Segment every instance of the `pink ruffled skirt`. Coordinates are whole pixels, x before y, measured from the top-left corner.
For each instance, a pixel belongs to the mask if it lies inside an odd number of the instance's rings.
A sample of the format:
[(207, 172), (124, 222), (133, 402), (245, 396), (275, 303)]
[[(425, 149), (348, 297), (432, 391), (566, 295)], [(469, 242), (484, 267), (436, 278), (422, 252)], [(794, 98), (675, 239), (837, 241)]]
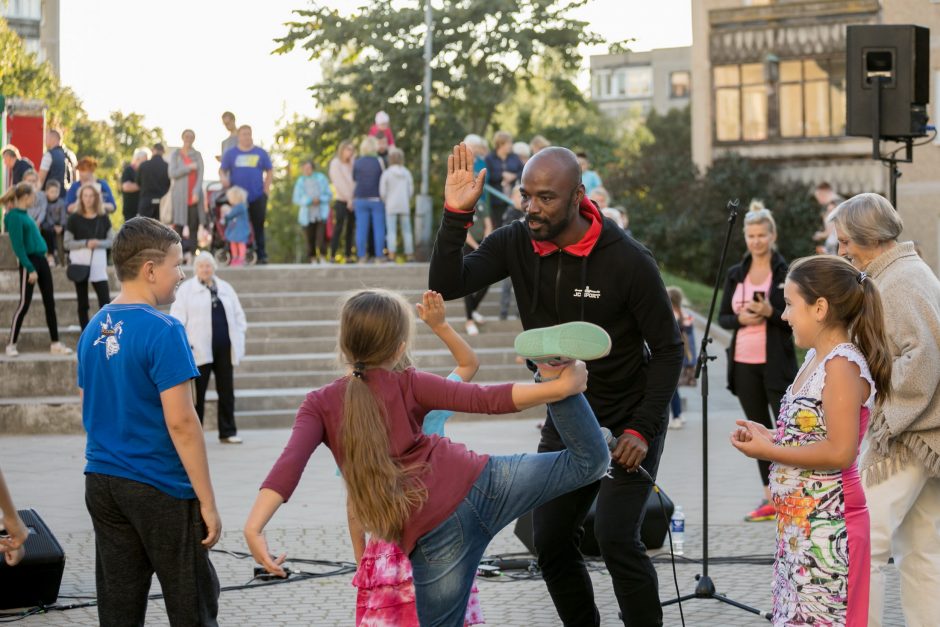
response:
[[(373, 538), (369, 540), (352, 583), (358, 589), (356, 615), (356, 627), (419, 627), (415, 602), (415, 591), (410, 561), (396, 544)], [(484, 624), (477, 586), (473, 585), (465, 618), (465, 625)]]

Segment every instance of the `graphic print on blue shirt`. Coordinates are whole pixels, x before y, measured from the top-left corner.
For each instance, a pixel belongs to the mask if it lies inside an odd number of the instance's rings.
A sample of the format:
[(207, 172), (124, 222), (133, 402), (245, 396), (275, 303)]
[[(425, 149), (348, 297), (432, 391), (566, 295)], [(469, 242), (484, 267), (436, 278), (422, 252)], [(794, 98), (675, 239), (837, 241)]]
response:
[(83, 391), (82, 416), (87, 435), (85, 472), (116, 476), (148, 484), (176, 498), (195, 498), (195, 493), (170, 437), (163, 410), (160, 393), (199, 376), (183, 326), (179, 321), (145, 304), (109, 304), (102, 308), (89, 323), (78, 344), (78, 385)]
[(231, 184), (244, 188), (248, 195), (247, 199), (250, 204), (265, 194), (263, 184), (264, 172), (272, 169), (273, 165), (267, 152), (258, 146), (253, 146), (249, 151), (243, 151), (236, 146), (230, 149), (222, 156), (221, 169), (228, 172)]

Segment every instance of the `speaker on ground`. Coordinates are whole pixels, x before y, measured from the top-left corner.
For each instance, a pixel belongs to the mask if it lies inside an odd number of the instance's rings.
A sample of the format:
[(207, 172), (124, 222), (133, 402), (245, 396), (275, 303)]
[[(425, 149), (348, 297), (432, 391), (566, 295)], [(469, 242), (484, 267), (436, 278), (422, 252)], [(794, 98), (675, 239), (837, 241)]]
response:
[(61, 546), (39, 515), (32, 509), (18, 511), (29, 533), (25, 545), (25, 558), (17, 565), (11, 568), (0, 558), (0, 609), (6, 609), (53, 605), (57, 599), (64, 570), (65, 556)]
[[(661, 490), (662, 504), (657, 494), (652, 490), (644, 508), (641, 530), (641, 539), (648, 550), (661, 548), (665, 544), (668, 527), (674, 510), (674, 504), (665, 492)], [(597, 502), (595, 498), (584, 524), (584, 533), (581, 543), (581, 551), (587, 557), (600, 557), (601, 554), (594, 530), (594, 521)], [(514, 529), (514, 533), (532, 555), (537, 555), (533, 537), (532, 513), (528, 512), (517, 520)]]

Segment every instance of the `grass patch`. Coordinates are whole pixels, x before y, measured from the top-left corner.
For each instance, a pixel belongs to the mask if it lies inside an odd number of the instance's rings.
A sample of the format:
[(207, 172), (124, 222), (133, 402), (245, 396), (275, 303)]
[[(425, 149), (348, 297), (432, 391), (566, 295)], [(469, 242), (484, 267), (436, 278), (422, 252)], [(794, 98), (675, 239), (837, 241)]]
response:
[[(682, 289), (691, 309), (704, 316), (708, 314), (712, 293), (713, 287), (692, 280), (686, 279), (666, 271), (662, 271), (661, 275), (666, 286), (675, 286)], [(722, 298), (722, 291), (719, 289), (718, 299), (716, 305), (716, 314)]]
[[(666, 286), (676, 286), (682, 289), (691, 309), (703, 316), (707, 315), (711, 300), (712, 287), (692, 280), (686, 279), (665, 271), (661, 271), (662, 278)], [(796, 359), (798, 365), (803, 363), (807, 350), (796, 346)], [(719, 289), (716, 306), (715, 319), (712, 324), (717, 324), (717, 310), (720, 306), (723, 290)]]

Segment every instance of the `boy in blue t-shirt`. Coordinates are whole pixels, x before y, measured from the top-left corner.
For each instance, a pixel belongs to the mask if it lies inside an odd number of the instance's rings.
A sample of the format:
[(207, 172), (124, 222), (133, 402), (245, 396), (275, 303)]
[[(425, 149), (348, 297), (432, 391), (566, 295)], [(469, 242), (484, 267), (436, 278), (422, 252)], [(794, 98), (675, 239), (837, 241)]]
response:
[(78, 342), (78, 384), (81, 389), (83, 422), (87, 434), (86, 455), (86, 503), (96, 535), (96, 577), (100, 625), (143, 625), (153, 573), (158, 575), (170, 624), (217, 625), (219, 583), (207, 552), (219, 539), (221, 526), (209, 473), (203, 432), (193, 404), (190, 381), (199, 376), (182, 323), (155, 308), (173, 302), (178, 284), (183, 280), (181, 239), (172, 229), (151, 218), (137, 217), (126, 222), (113, 240), (112, 257), (122, 286), (120, 294), (94, 316)]

